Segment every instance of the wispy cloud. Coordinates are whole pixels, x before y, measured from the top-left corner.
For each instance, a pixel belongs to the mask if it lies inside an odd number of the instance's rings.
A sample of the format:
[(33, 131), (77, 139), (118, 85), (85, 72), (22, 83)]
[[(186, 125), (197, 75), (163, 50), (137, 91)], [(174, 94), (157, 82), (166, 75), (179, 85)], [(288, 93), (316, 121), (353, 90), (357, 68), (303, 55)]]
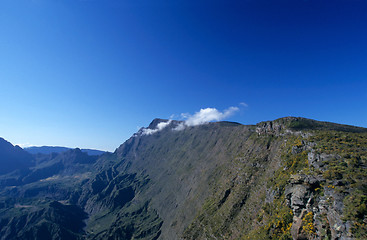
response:
[(14, 146), (18, 145), (19, 147), (24, 148), (28, 147), (33, 146), (32, 144), (28, 143), (21, 143), (17, 144), (14, 144)]
[(239, 111), (239, 107), (229, 107), (229, 108), (221, 112), (215, 108), (208, 108), (200, 109), (200, 111), (195, 113), (194, 115), (186, 114), (188, 113), (182, 114), (181, 115), (182, 117), (187, 119), (185, 121), (177, 125), (173, 130), (179, 131), (184, 129), (185, 127), (190, 126), (195, 126), (205, 124), (214, 121), (220, 121), (225, 119), (231, 116), (236, 112)]
[(244, 107), (248, 107), (248, 104), (244, 102), (240, 102), (242, 103), (239, 103), (239, 105)]
[(161, 122), (157, 124), (156, 128), (153, 129), (147, 128), (142, 129), (142, 135), (150, 135), (160, 131), (167, 127), (171, 122), (173, 120), (169, 120), (166, 122)]

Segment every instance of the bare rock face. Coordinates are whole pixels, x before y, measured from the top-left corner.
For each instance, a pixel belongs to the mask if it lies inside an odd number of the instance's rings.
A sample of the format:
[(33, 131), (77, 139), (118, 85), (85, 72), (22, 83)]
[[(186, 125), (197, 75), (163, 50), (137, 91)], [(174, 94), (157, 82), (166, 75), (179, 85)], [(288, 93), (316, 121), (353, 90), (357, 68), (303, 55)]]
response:
[[(331, 186), (325, 186), (323, 190), (324, 190), (324, 197), (319, 197), (317, 204), (314, 208), (313, 212), (314, 211), (317, 217), (315, 217), (315, 223), (317, 228), (320, 233), (326, 228), (325, 224), (319, 219), (324, 219), (329, 224), (330, 230), (331, 239), (342, 239), (346, 240), (351, 239), (350, 229), (351, 227), (349, 222), (342, 221), (342, 216), (344, 205), (343, 203), (344, 195), (340, 193), (336, 192), (333, 186), (338, 186), (342, 184), (342, 182), (338, 180), (334, 180)], [(324, 171), (326, 163), (333, 159), (340, 159), (341, 157), (335, 154), (327, 154), (323, 153), (319, 154), (312, 150), (308, 154), (308, 161), (309, 165), (320, 171)]]
[(302, 231), (303, 222), (302, 220), (304, 217), (306, 213), (306, 209), (303, 209), (300, 214), (299, 216), (294, 216), (293, 221), (293, 223), (290, 231), (293, 239), (302, 240), (307, 240), (308, 238), (306, 234)]
[(256, 130), (256, 131), (259, 135), (263, 134), (267, 134), (278, 135), (280, 134), (282, 129), (283, 129), (283, 125), (279, 123), (272, 121), (268, 121), (270, 122), (263, 122), (258, 124)]
[(300, 216), (302, 211), (302, 210), (306, 208), (307, 201), (310, 199), (311, 193), (310, 189), (307, 185), (299, 184), (295, 184), (295, 185), (286, 190), (286, 196), (289, 202), (289, 204), (292, 209), (295, 216)]
[(313, 150), (311, 150), (308, 154), (308, 161), (309, 165), (314, 167), (315, 169), (320, 170), (325, 170), (325, 163), (329, 162), (331, 159), (336, 158), (340, 158), (340, 156), (331, 154), (326, 154), (324, 153), (318, 154)]
[[(343, 199), (343, 195), (336, 192), (332, 187), (324, 187), (324, 197), (317, 197), (315, 189), (320, 188), (320, 183), (326, 181), (321, 177), (319, 177), (297, 174), (291, 177), (290, 183), (285, 192), (288, 206), (291, 207), (294, 214), (293, 223), (291, 229), (291, 234), (294, 240), (311, 239), (317, 239), (316, 236), (323, 237), (329, 236), (332, 240), (347, 240), (352, 239), (350, 233), (350, 223), (342, 221)], [(312, 236), (304, 230), (306, 213), (313, 217), (314, 227), (314, 236)], [(328, 233), (326, 229), (331, 229)]]
[[(326, 215), (328, 222), (330, 226), (331, 234), (331, 238), (334, 239), (347, 240), (351, 239), (350, 229), (351, 227), (349, 222), (342, 221), (343, 215), (342, 216), (344, 206), (343, 202), (344, 196), (340, 193), (336, 192), (333, 188), (325, 187), (324, 192), (325, 190), (325, 196), (328, 202), (332, 202), (328, 205), (322, 206), (326, 211)], [(319, 210), (320, 208), (321, 206), (319, 206)]]
[(312, 212), (312, 208), (311, 205), (314, 200), (314, 189), (320, 185), (320, 179), (315, 178), (314, 176), (310, 176), (306, 175), (297, 174), (292, 176), (291, 175), (290, 185), (286, 188), (285, 194), (287, 201), (288, 206), (290, 206), (294, 214), (292, 227), (291, 228), (291, 234), (294, 239), (308, 239), (307, 233), (302, 228), (304, 224), (303, 220), (307, 212)]

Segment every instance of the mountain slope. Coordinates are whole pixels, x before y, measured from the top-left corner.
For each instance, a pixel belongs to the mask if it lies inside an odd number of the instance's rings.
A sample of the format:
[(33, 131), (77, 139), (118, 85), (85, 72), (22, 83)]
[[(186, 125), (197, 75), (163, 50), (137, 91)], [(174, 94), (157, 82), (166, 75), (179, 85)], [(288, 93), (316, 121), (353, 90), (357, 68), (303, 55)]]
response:
[(32, 166), (33, 162), (33, 157), (18, 146), (14, 146), (10, 143), (2, 138), (0, 138), (0, 174), (4, 174), (9, 173), (15, 170), (26, 169), (31, 166)]
[[(117, 172), (136, 173), (149, 178), (151, 185), (133, 199), (150, 200), (151, 207), (157, 211), (163, 222), (159, 239), (178, 239), (182, 237), (186, 239), (253, 239), (256, 235), (259, 239), (274, 238), (311, 238), (313, 234), (332, 238), (353, 236), (349, 233), (354, 231), (356, 236), (364, 232), (352, 227), (352, 222), (345, 221), (342, 207), (345, 197), (355, 193), (357, 198), (363, 203), (366, 178), (363, 160), (354, 166), (361, 174), (361, 179), (346, 179), (344, 185), (357, 181), (361, 188), (348, 190), (343, 198), (329, 189), (337, 178), (325, 179), (324, 174), (328, 169), (317, 169), (318, 163), (311, 159), (332, 159), (331, 155), (323, 155), (318, 147), (319, 141), (324, 142), (323, 137), (335, 134), (359, 139), (363, 145), (366, 137), (366, 129), (299, 118), (284, 118), (274, 121), (260, 123), (256, 126), (245, 126), (233, 123), (214, 123), (188, 128), (182, 131), (172, 131), (177, 122), (159, 132), (151, 135), (137, 134), (118, 148), (114, 154), (118, 163), (114, 168)], [(304, 231), (302, 223), (304, 215), (311, 216), (311, 211), (315, 218), (325, 217), (327, 222), (333, 222), (332, 226), (320, 221), (314, 226), (312, 234)], [(277, 220), (283, 220), (283, 227), (266, 228), (263, 226)], [(314, 202), (319, 210), (313, 214), (310, 205), (306, 206), (307, 201)], [(364, 159), (365, 149), (360, 149), (357, 158)], [(336, 199), (332, 205), (324, 204), (325, 199)], [(289, 225), (294, 219), (299, 226), (291, 229)], [(148, 127), (154, 129), (160, 120), (156, 120)], [(257, 210), (266, 209), (270, 207), (270, 212), (265, 214)], [(348, 145), (343, 149), (347, 152), (355, 150)], [(344, 165), (343, 161), (336, 161), (331, 165)], [(315, 192), (317, 188), (324, 192), (323, 196)], [(256, 232), (264, 234), (257, 236)], [(332, 214), (326, 215), (329, 210)], [(294, 182), (293, 178), (300, 180)], [(340, 207), (334, 208), (333, 204)], [(298, 217), (302, 221), (296, 221)]]
[[(178, 239), (177, 232), (182, 232), (184, 227), (192, 220), (196, 212), (210, 193), (208, 186), (214, 183), (216, 178), (234, 156), (242, 149), (243, 145), (252, 133), (251, 128), (237, 124), (231, 123), (213, 123), (213, 124), (190, 128), (177, 132), (173, 132), (168, 128), (156, 134), (149, 136), (138, 137), (131, 139), (131, 143), (127, 142), (116, 151), (118, 156), (125, 161), (123, 165), (126, 169), (120, 168), (125, 171), (140, 172), (145, 172), (155, 184), (149, 190), (147, 196), (156, 196), (151, 203), (163, 219), (162, 232), (162, 236), (168, 239)], [(130, 151), (124, 154), (126, 147), (130, 147)]]

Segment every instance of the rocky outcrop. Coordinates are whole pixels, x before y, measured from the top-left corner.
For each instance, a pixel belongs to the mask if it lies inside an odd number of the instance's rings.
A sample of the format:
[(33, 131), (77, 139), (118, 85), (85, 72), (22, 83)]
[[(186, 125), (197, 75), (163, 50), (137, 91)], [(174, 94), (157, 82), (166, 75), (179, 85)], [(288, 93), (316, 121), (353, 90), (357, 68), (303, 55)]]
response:
[(288, 205), (292, 208), (294, 215), (299, 217), (303, 209), (307, 208), (307, 203), (310, 204), (314, 194), (313, 194), (315, 189), (320, 186), (320, 179), (318, 179), (313, 176), (303, 175), (298, 174), (292, 176), (290, 180), (290, 184), (285, 191), (285, 195), (288, 202)]
[(338, 155), (336, 154), (329, 154), (323, 153), (319, 154), (315, 152), (316, 151), (312, 149), (308, 154), (308, 161), (309, 165), (313, 167), (318, 170), (322, 170), (322, 171), (326, 170), (325, 168), (325, 164), (331, 160), (334, 159), (338, 159), (342, 158)]
[[(294, 240), (309, 239), (323, 239), (327, 237), (334, 240), (347, 240), (351, 239), (350, 228), (351, 228), (350, 223), (342, 220), (343, 204), (344, 195), (338, 193), (331, 187), (323, 187), (324, 195), (320, 197), (318, 193), (321, 191), (321, 184), (326, 182), (321, 176), (312, 176), (301, 174), (291, 176), (290, 183), (285, 192), (287, 203), (292, 209), (294, 216), (291, 231), (292, 236)], [(312, 221), (307, 222), (306, 215), (312, 216)], [(306, 224), (313, 224), (310, 227), (306, 227)]]
[(314, 200), (315, 189), (319, 187), (322, 179), (302, 174), (299, 174), (291, 176), (290, 183), (287, 187), (285, 191), (285, 196), (287, 200), (287, 204), (291, 207), (294, 216), (293, 219), (293, 223), (291, 229), (291, 234), (294, 239), (308, 239), (308, 235), (312, 234), (305, 232), (303, 228), (302, 228), (305, 224), (303, 219), (308, 212), (312, 212), (312, 204)]
[(262, 122), (256, 125), (256, 131), (259, 135), (266, 134), (276, 135), (280, 135), (280, 134), (284, 127), (285, 126), (277, 122), (273, 121), (269, 121), (267, 122)]

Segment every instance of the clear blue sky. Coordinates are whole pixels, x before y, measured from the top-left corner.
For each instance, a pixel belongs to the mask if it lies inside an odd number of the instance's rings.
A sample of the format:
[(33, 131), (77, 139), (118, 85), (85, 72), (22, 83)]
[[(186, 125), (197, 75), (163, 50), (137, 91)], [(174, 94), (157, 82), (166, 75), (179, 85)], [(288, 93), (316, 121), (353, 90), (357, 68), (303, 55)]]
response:
[(250, 124), (286, 116), (299, 116), (321, 120), (367, 127), (367, 0), (288, 0), (194, 1), (51, 0), (0, 0), (0, 136), (15, 144), (50, 145), (103, 149), (112, 151), (122, 143), (142, 126), (147, 126), (154, 117), (169, 118), (172, 114), (189, 113), (193, 114), (203, 108), (212, 107), (222, 111), (241, 102), (249, 104), (227, 120)]

